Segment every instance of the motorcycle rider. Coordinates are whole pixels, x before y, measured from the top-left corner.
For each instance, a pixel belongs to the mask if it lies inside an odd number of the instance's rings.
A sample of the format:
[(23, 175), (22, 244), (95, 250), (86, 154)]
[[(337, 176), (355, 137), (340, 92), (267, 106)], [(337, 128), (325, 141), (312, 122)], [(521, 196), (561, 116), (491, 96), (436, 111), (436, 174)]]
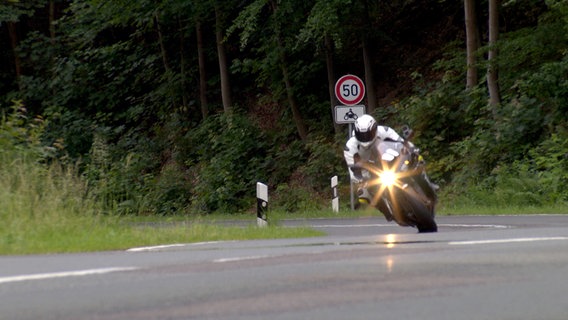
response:
[[(379, 157), (377, 147), (380, 142), (386, 140), (397, 142), (404, 142), (405, 140), (393, 129), (387, 126), (380, 126), (372, 116), (368, 114), (364, 114), (357, 119), (354, 124), (354, 135), (346, 142), (344, 150), (344, 158), (349, 170), (351, 181), (359, 186), (357, 191), (358, 199), (357, 207), (363, 204), (371, 204), (381, 211), (390, 222), (393, 219), (384, 203), (379, 199), (378, 203), (372, 203), (373, 199), (368, 190), (365, 183), (366, 179), (370, 178), (369, 173), (363, 169), (352, 166), (361, 161), (366, 162)], [(439, 187), (430, 181), (424, 172), (424, 179), (431, 187), (435, 192)]]

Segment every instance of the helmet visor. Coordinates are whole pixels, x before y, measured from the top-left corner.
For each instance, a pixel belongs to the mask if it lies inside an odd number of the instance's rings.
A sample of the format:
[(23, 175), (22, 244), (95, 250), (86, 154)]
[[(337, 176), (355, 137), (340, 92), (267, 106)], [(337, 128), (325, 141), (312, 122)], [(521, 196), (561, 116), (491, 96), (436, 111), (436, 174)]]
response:
[(376, 134), (377, 127), (375, 125), (371, 130), (364, 132), (360, 132), (362, 131), (355, 130), (355, 135), (356, 139), (360, 142), (371, 142), (375, 138)]

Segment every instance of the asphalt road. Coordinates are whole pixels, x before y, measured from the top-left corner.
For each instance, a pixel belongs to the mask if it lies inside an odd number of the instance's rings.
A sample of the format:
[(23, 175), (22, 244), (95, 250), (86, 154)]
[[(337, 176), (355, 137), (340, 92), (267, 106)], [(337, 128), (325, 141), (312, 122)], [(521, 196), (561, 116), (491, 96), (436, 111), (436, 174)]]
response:
[(399, 227), (380, 218), (333, 220), (285, 221), (287, 225), (309, 225), (327, 232), (327, 237), (304, 239), (178, 244), (157, 247), (133, 248), (127, 251), (80, 254), (19, 256), (0, 256), (0, 319), (284, 319), (476, 319), (549, 319), (568, 319), (568, 216), (544, 215), (540, 216), (497, 216), (438, 217), (439, 233), (418, 235), (415, 229)]

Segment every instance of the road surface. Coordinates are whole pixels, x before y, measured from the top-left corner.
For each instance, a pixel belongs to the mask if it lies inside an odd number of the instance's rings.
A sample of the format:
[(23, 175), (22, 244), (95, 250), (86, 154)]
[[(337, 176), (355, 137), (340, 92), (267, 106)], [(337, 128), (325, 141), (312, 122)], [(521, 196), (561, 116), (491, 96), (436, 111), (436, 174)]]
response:
[(452, 319), (492, 320), (501, 319), (568, 319), (568, 216), (556, 215), (534, 216), (438, 216), (439, 232), (432, 234), (417, 234), (415, 229), (399, 227), (380, 218), (285, 221), (286, 225), (308, 225), (327, 232), (327, 236), (317, 238), (204, 243), (135, 248), (125, 251), (93, 253), (0, 257), (0, 319), (106, 319), (398, 319)]

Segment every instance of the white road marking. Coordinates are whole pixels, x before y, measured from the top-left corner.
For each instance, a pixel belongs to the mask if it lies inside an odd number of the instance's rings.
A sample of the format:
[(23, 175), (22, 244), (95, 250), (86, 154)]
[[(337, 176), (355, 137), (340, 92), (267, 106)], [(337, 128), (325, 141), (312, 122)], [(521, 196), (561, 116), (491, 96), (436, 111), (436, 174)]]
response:
[[(310, 227), (319, 228), (351, 228), (372, 227), (387, 227), (398, 226), (395, 224), (343, 224), (345, 225), (337, 224), (329, 224), (325, 225), (313, 225)], [(504, 229), (511, 228), (505, 225), (481, 224), (438, 224), (438, 226), (443, 227), (449, 227), (472, 228), (487, 228)]]
[(232, 241), (210, 241), (208, 242), (199, 242), (195, 243), (175, 244), (159, 245), (155, 246), (139, 247), (132, 248), (125, 250), (128, 252), (138, 252), (153, 251), (157, 251), (179, 247), (195, 246), (211, 244), (229, 242), (234, 242)]
[(128, 252), (136, 252), (153, 251), (178, 247), (183, 247), (188, 245), (186, 244), (170, 244), (168, 245), (160, 245), (156, 246), (138, 247), (132, 248), (125, 250)]
[(329, 225), (313, 225), (310, 227), (319, 228), (349, 228), (368, 227), (386, 227), (393, 226), (393, 224), (357, 224), (355, 225), (353, 224), (337, 225), (331, 224), (327, 224)]
[(510, 226), (504, 225), (497, 225), (487, 224), (489, 225), (481, 224), (438, 224), (438, 226), (447, 227), (451, 227), (470, 228), (487, 228), (504, 229), (511, 228)]
[(551, 241), (568, 240), (568, 237), (534, 237), (532, 238), (522, 238), (500, 239), (487, 240), (465, 241), (457, 241), (449, 242), (449, 245), (469, 245), (490, 244), (514, 243), (523, 242), (528, 242), (547, 241)]
[(219, 263), (234, 262), (251, 260), (255, 260), (267, 258), (271, 257), (273, 256), (265, 255), (260, 255), (258, 256), (247, 256), (243, 257), (227, 258), (222, 258), (213, 260), (214, 263)]
[(86, 276), (90, 275), (111, 273), (113, 272), (130, 271), (140, 269), (136, 267), (110, 267), (108, 268), (91, 269), (72, 271), (61, 272), (47, 273), (35, 274), (12, 276), (4, 277), (0, 277), (0, 284), (6, 283), (26, 281), (37, 280), (43, 280), (57, 278), (71, 277)]

